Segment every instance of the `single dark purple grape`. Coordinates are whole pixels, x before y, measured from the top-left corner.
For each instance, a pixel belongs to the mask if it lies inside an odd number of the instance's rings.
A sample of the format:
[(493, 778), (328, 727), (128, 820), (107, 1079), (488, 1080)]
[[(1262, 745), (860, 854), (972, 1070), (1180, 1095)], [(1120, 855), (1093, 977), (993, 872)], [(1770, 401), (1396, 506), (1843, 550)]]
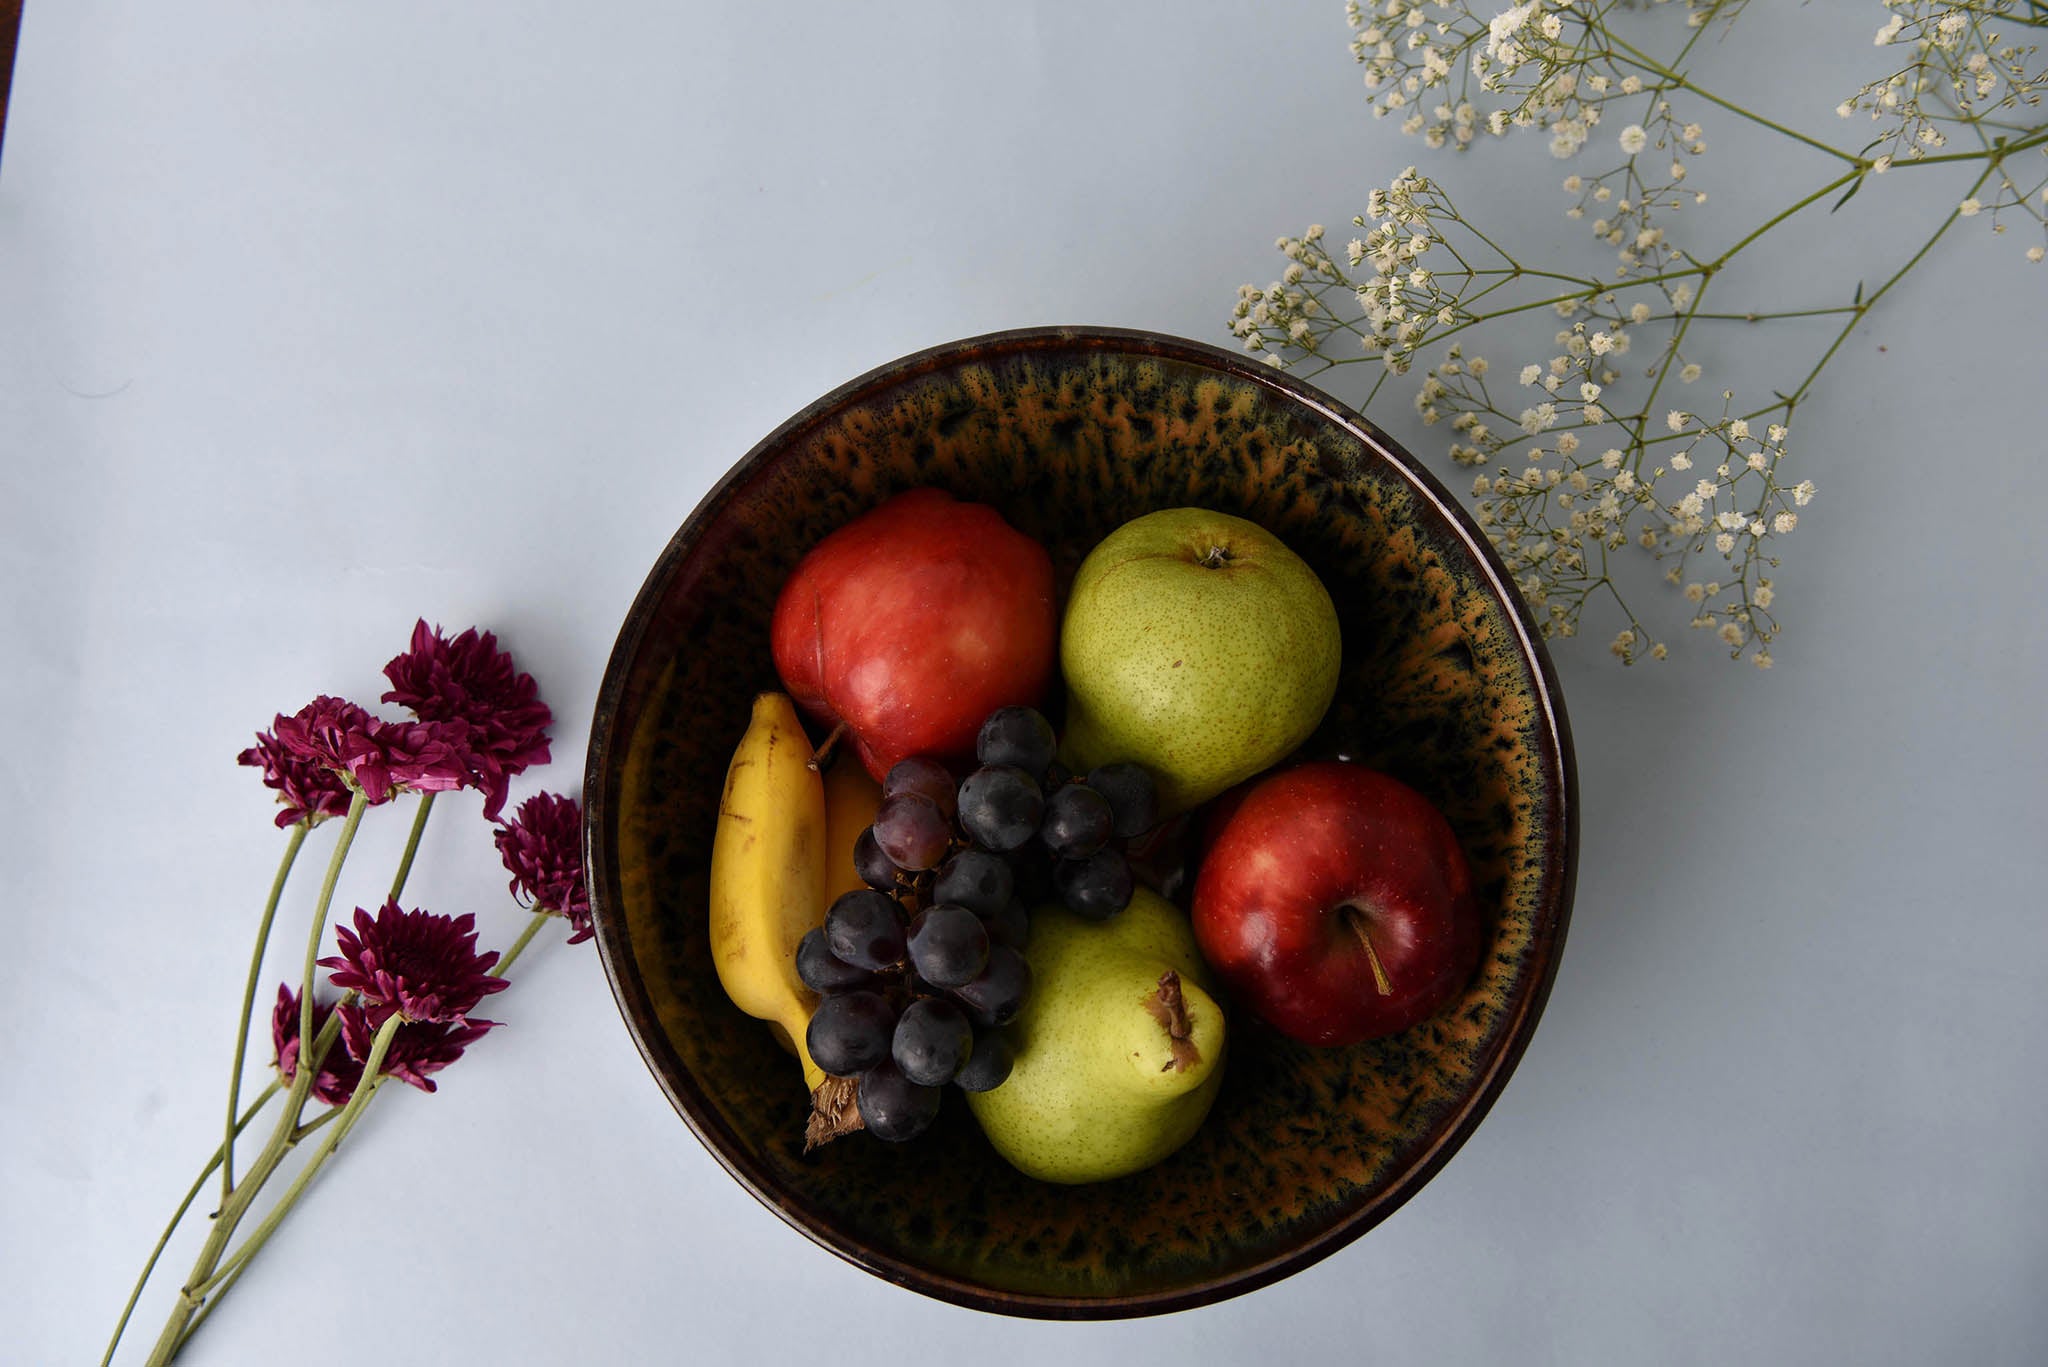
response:
[(980, 919), (967, 907), (944, 903), (924, 910), (912, 922), (907, 943), (910, 960), (917, 974), (937, 988), (958, 987), (980, 973), (988, 961), (990, 936)]
[(980, 914), (987, 915), (1002, 908), (1011, 900), (1015, 891), (1015, 878), (1008, 861), (1000, 855), (981, 850), (969, 849), (956, 854), (941, 866), (932, 889), (932, 898), (935, 902), (961, 904)]
[(991, 713), (979, 731), (976, 749), (977, 758), (983, 766), (1002, 765), (1014, 766), (1035, 777), (1044, 774), (1054, 759), (1056, 740), (1051, 724), (1035, 709), (1022, 706), (1008, 706)]
[(899, 868), (882, 850), (872, 827), (863, 830), (857, 839), (853, 854), (854, 866), (859, 877), (870, 887), (885, 893), (893, 891), (898, 885)]
[(1021, 952), (1025, 948), (1028, 938), (1030, 923), (1028, 911), (1022, 903), (1012, 900), (996, 913), (983, 917), (991, 945), (1006, 945)]
[(824, 997), (813, 1014), (806, 1033), (806, 1047), (819, 1067), (831, 1075), (845, 1077), (857, 1075), (889, 1059), (896, 1022), (896, 1012), (879, 992), (853, 991)]
[(914, 1138), (928, 1128), (938, 1114), (943, 1096), (940, 1088), (913, 1083), (890, 1059), (885, 1058), (861, 1075), (856, 1095), (856, 1104), (866, 1130), (877, 1138), (891, 1142), (903, 1142)]
[(955, 819), (957, 799), (957, 780), (947, 766), (935, 759), (915, 755), (900, 761), (889, 770), (882, 783), (882, 796), (884, 800), (902, 793), (917, 793), (929, 798), (937, 805), (948, 822)]
[(1125, 857), (1117, 851), (1105, 849), (1085, 859), (1063, 859), (1055, 868), (1055, 879), (1063, 901), (1072, 912), (1089, 920), (1103, 921), (1121, 911), (1130, 901), (1134, 886), (1133, 874)]
[(984, 1092), (992, 1090), (1006, 1081), (1014, 1065), (1014, 1052), (1005, 1035), (997, 1029), (974, 1031), (972, 1051), (968, 1059), (955, 1075), (953, 1081), (965, 1091)]
[(1114, 762), (1097, 767), (1087, 775), (1085, 783), (1108, 800), (1114, 819), (1114, 834), (1119, 838), (1132, 839), (1151, 829), (1159, 821), (1159, 805), (1156, 781), (1150, 772), (1134, 762)]
[(930, 997), (912, 1001), (898, 1020), (892, 1041), (892, 1058), (906, 1079), (921, 1086), (941, 1086), (953, 1080), (973, 1049), (973, 1030), (959, 1007), (942, 998)]
[(832, 953), (826, 933), (822, 926), (808, 931), (800, 942), (795, 955), (795, 965), (800, 979), (807, 987), (822, 994), (830, 994), (868, 986), (874, 982), (874, 974), (868, 970), (844, 962)]
[(979, 1026), (999, 1026), (1013, 1021), (1030, 993), (1031, 970), (1021, 953), (1004, 945), (991, 948), (986, 968), (971, 981), (951, 990), (953, 997), (965, 1007), (971, 1020)]
[(1039, 836), (1050, 852), (1065, 858), (1084, 858), (1105, 847), (1112, 833), (1113, 819), (1110, 804), (1102, 794), (1082, 783), (1058, 788), (1047, 798)]
[(934, 801), (920, 793), (903, 793), (883, 801), (872, 828), (882, 853), (903, 870), (920, 871), (932, 868), (944, 858), (953, 837), (952, 821)]
[(828, 910), (824, 927), (829, 948), (839, 960), (856, 968), (879, 971), (900, 963), (905, 953), (905, 929), (902, 909), (891, 896), (865, 887), (842, 894)]
[(1036, 833), (1043, 814), (1043, 799), (1036, 781), (1023, 768), (997, 765), (979, 768), (964, 781), (959, 790), (959, 818), (962, 827), (971, 839), (989, 851), (1006, 852), (1022, 846)]

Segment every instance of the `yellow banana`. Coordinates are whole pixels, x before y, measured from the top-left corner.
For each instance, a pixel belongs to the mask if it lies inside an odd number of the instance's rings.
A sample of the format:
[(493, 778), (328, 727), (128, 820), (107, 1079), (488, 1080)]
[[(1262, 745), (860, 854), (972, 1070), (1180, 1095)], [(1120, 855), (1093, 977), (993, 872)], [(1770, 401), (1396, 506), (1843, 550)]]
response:
[(803, 1039), (817, 998), (797, 977), (794, 958), (800, 939), (824, 920), (828, 859), (825, 780), (809, 763), (813, 753), (790, 697), (770, 691), (755, 698), (750, 725), (732, 759), (721, 800), (710, 865), (710, 949), (721, 984), (741, 1011), (770, 1023), (778, 1038), (798, 1055), (808, 1087), (814, 1094), (827, 1077), (810, 1058)]
[(881, 789), (855, 754), (842, 752), (826, 773), (824, 780), (828, 850), (824, 905), (827, 909), (842, 894), (865, 886), (854, 866), (853, 851), (859, 836), (873, 822), (881, 802)]

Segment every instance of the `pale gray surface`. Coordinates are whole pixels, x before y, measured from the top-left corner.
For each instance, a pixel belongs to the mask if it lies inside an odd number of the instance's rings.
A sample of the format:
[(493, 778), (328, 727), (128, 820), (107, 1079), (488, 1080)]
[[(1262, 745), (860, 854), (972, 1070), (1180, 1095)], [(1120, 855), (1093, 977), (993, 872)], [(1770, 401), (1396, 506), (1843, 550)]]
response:
[[(620, 617), (662, 542), (720, 470), (790, 412), (848, 376), (923, 344), (1049, 320), (1137, 325), (1216, 340), (1236, 282), (1274, 274), (1273, 235), (1350, 218), (1369, 187), (1416, 160), (1456, 178), (1470, 201), (1563, 224), (1554, 167), (1500, 154), (1454, 167), (1366, 116), (1338, 4), (914, 4), (860, 17), (834, 6), (243, 4), (31, 3), (0, 190), (0, 562), (5, 564), (0, 835), (11, 934), (0, 967), (0, 1289), (10, 1363), (94, 1361), (133, 1271), (216, 1131), (235, 987), (280, 839), (253, 776), (231, 762), (253, 728), (323, 689), (370, 696), (414, 616), (497, 626), (561, 714), (555, 765), (514, 790), (574, 785), (597, 680)], [(390, 1096), (189, 1354), (201, 1363), (757, 1361), (823, 1350), (835, 1361), (1062, 1361), (2029, 1362), (2048, 1354), (2048, 1182), (2043, 1182), (2044, 744), (2036, 486), (2043, 427), (2043, 274), (1984, 229), (1964, 233), (1862, 330), (1801, 423), (1807, 472), (1823, 486), (1781, 578), (1786, 637), (1767, 676), (1695, 644), (1665, 668), (1620, 671), (1594, 642), (1560, 655), (1582, 766), (1585, 836), (1573, 935), (1544, 1024), (1499, 1106), (1448, 1169), (1387, 1224), (1324, 1264), (1246, 1299), (1155, 1321), (1083, 1328), (996, 1320), (899, 1292), (807, 1244), (730, 1181), (673, 1116), (626, 1038), (593, 953), (546, 943), (494, 1014), (509, 1023), (428, 1096)], [(1871, 74), (1876, 6), (1829, 5), (1750, 16), (1751, 91), (1809, 121)], [(431, 908), (477, 908), (500, 944), (518, 925), (468, 796), (432, 828), (412, 891)], [(1876, 271), (1905, 239), (1845, 213), (1758, 287), (1809, 300), (1817, 264)], [(1750, 163), (1723, 119), (1708, 169), (1732, 227), (1813, 171)], [(401, 831), (370, 822), (343, 896), (375, 897)], [(144, 1304), (133, 1361), (148, 1344), (175, 1273)], [(1437, 460), (1398, 405), (1382, 420)], [(1831, 27), (1843, 41), (1817, 63), (1805, 39)]]

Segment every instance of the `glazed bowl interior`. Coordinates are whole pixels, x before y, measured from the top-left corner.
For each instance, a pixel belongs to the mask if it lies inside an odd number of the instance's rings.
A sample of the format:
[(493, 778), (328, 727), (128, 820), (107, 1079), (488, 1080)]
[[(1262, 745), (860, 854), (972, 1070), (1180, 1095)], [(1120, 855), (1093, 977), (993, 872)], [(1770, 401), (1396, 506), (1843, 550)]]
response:
[[(705, 498), (661, 556), (622, 632), (600, 696), (587, 779), (588, 860), (601, 950), (627, 1023), (661, 1085), (708, 1149), (771, 1209), (828, 1248), (886, 1278), (932, 1295), (996, 1311), (1058, 1317), (1122, 1316), (1179, 1308), (1246, 1291), (1317, 1259), (1375, 1224), (1432, 1175), (1485, 1112), (1527, 1041), (1554, 973), (1569, 909), (1576, 816), (1569, 739), (1547, 658), (1490, 550), (1452, 499), (1366, 422), (1311, 390), (1219, 349), (1137, 333), (1049, 328), (959, 342), (883, 367), (809, 407), (758, 446)], [(1307, 753), (1358, 758), (1413, 785), (1445, 811), (1475, 869), (1492, 943), (1465, 997), (1423, 1027), (1341, 1050), (1297, 1046), (1235, 1012), (1223, 1092), (1196, 1139), (1157, 1168), (1116, 1181), (1068, 1189), (1023, 1178), (989, 1148), (956, 1094), (926, 1137), (900, 1148), (860, 1136), (802, 1152), (806, 1096), (794, 1060), (721, 992), (705, 941), (707, 864), (724, 771), (757, 691), (776, 687), (767, 630), (778, 587), (807, 547), (892, 494), (926, 484), (990, 505), (1051, 550), (1062, 589), (1091, 545), (1128, 519), (1159, 508), (1197, 504), (1250, 518), (1275, 532), (1322, 576), (1341, 612), (1344, 670), (1336, 699)]]

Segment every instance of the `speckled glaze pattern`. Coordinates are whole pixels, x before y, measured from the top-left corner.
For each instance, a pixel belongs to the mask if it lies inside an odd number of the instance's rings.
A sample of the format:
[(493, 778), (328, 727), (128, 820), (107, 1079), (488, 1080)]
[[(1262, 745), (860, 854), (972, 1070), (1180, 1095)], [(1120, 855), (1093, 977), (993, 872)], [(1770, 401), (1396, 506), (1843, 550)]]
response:
[[(1484, 542), (1442, 490), (1364, 421), (1315, 392), (1214, 348), (1136, 333), (1049, 329), (970, 340), (897, 362), (818, 402), (765, 441), (710, 493), (664, 553), (626, 624), (600, 696), (587, 780), (588, 853), (599, 942), (624, 1013), (654, 1072), (710, 1151), (766, 1203), (824, 1245), (891, 1280), (984, 1309), (1057, 1317), (1126, 1316), (1184, 1307), (1251, 1289), (1324, 1255), (1383, 1218), (1436, 1170), (1484, 1113), (1526, 1043), (1556, 967), (1569, 907), (1577, 817), (1568, 732), (1546, 657)], [(1304, 755), (1346, 755), (1391, 772), (1438, 803), (1461, 838), (1492, 921), (1492, 947), (1464, 998), (1431, 1022), (1394, 1038), (1333, 1050), (1294, 1045), (1232, 1010), (1229, 1064), (1215, 1111), (1191, 1143), (1155, 1169), (1110, 1183), (1066, 1189), (1024, 1179), (990, 1150), (956, 1094), (914, 1156), (862, 1136), (801, 1154), (806, 1098), (795, 1062), (722, 996), (705, 944), (705, 874), (721, 780), (756, 690), (775, 687), (766, 629), (780, 582), (810, 544), (893, 493), (927, 483), (991, 505), (1051, 549), (1062, 590), (1094, 542), (1135, 515), (1180, 504), (1213, 507), (1261, 523), (1304, 557), (1328, 585), (1341, 617), (1345, 658), (1336, 700)]]

